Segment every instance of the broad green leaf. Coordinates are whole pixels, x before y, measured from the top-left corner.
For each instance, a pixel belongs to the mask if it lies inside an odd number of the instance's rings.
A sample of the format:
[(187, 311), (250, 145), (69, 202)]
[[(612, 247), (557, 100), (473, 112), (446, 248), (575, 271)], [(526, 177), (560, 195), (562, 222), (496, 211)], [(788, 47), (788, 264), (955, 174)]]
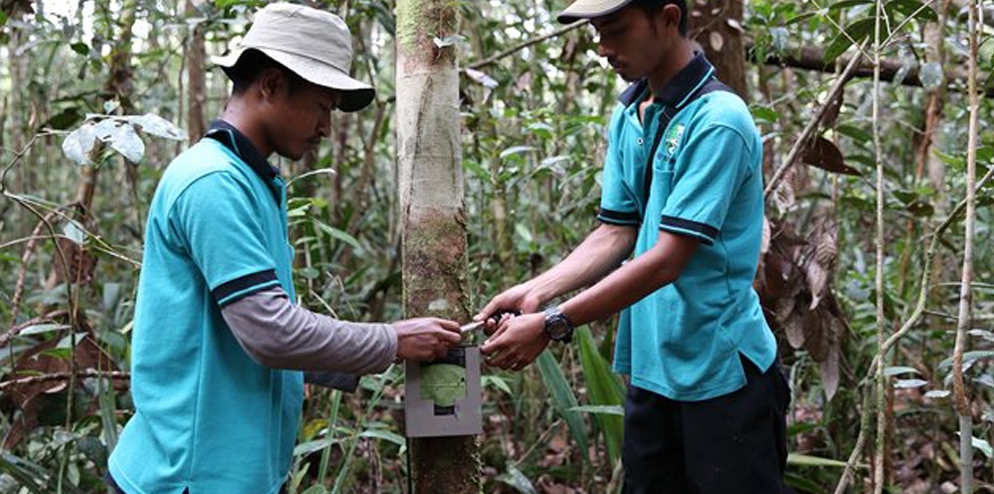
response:
[(336, 438), (329, 439), (328, 438), (327, 438), (304, 442), (299, 444), (294, 449), (293, 456), (304, 456), (322, 450), (328, 446), (334, 444), (341, 442), (341, 440)]
[[(581, 327), (576, 330), (575, 335), (580, 350), (581, 364), (589, 395), (590, 403), (594, 405), (622, 406), (624, 402), (624, 388), (619, 378), (611, 371), (609, 363), (600, 354), (588, 327)], [(620, 458), (623, 435), (623, 417), (601, 414), (596, 414), (595, 417), (605, 436), (611, 465)]]
[(828, 8), (829, 12), (847, 9), (856, 6), (870, 4), (874, 3), (874, 0), (842, 0), (837, 2), (832, 3)]
[(826, 51), (824, 57), (826, 65), (830, 65), (852, 45), (854, 41), (859, 44), (873, 32), (875, 20), (872, 18), (863, 18), (854, 22), (845, 28), (847, 35), (840, 33)]
[(571, 409), (574, 411), (595, 414), (602, 414), (609, 415), (624, 416), (624, 407), (619, 405), (600, 406), (594, 405), (587, 405), (583, 406), (578, 406)]
[(932, 8), (928, 7), (920, 0), (892, 0), (885, 5), (886, 10), (892, 18), (896, 12), (908, 17), (913, 16), (918, 20), (924, 22), (934, 22), (938, 21), (938, 15)]
[(344, 231), (330, 226), (324, 223), (318, 221), (315, 222), (319, 229), (332, 237), (349, 245), (356, 250), (362, 250), (362, 247), (358, 240)]
[(361, 433), (359, 437), (368, 438), (372, 438), (384, 440), (396, 444), (402, 448), (406, 447), (406, 439), (398, 434), (382, 429), (370, 429)]
[(577, 400), (558, 363), (549, 351), (545, 351), (537, 358), (537, 363), (544, 382), (552, 397), (552, 403), (557, 412), (563, 417), (585, 461), (589, 460), (586, 429), (583, 419), (574, 409), (578, 404)]
[(0, 11), (0, 27), (3, 27), (6, 23), (8, 18), (6, 14), (1, 10)]
[(787, 460), (787, 464), (800, 466), (823, 467), (844, 468), (847, 464), (842, 461), (825, 458), (814, 456), (795, 453), (789, 453)]

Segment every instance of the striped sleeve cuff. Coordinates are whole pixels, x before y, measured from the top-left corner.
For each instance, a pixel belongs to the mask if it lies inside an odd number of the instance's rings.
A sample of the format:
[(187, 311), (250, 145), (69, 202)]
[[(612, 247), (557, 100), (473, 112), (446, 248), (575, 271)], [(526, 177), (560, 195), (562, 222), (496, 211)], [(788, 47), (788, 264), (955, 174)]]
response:
[(709, 225), (671, 216), (664, 215), (660, 223), (660, 230), (664, 230), (672, 233), (696, 237), (700, 239), (705, 245), (712, 245), (719, 234), (719, 230)]
[(212, 290), (212, 294), (218, 305), (222, 308), (250, 295), (271, 287), (278, 286), (279, 282), (275, 270), (272, 269), (264, 271), (256, 272), (224, 283)]
[(598, 216), (598, 220), (604, 223), (625, 226), (638, 226), (641, 222), (641, 216), (636, 212), (622, 212), (601, 208), (600, 212)]

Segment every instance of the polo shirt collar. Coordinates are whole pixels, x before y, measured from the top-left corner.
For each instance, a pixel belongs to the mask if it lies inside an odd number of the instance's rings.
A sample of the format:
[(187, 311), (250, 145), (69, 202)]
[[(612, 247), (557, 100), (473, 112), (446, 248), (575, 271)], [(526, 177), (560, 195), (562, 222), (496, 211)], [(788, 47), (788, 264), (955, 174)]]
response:
[(279, 169), (273, 167), (249, 139), (234, 126), (221, 119), (212, 121), (205, 137), (217, 140), (227, 147), (252, 168), (262, 178), (269, 181), (279, 175)]
[[(655, 95), (655, 102), (671, 107), (679, 107), (704, 83), (713, 75), (714, 69), (712, 65), (706, 58), (703, 53), (697, 53), (694, 58), (669, 81), (659, 93)], [(641, 99), (649, 87), (648, 79), (643, 78), (629, 86), (619, 97), (619, 101), (627, 107)]]

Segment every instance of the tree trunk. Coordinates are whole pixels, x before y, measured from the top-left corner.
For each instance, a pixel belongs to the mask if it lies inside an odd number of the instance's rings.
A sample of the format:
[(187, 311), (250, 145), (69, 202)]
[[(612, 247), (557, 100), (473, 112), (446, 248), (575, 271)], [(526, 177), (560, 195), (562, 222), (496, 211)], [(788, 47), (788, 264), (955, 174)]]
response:
[[(188, 99), (187, 118), (187, 126), (189, 143), (196, 143), (205, 133), (206, 129), (204, 113), (204, 105), (206, 90), (205, 72), (204, 72), (206, 56), (204, 33), (202, 25), (198, 24), (191, 29), (187, 60), (187, 76), (188, 84), (187, 95)], [(188, 18), (197, 16), (198, 12), (194, 0), (185, 0), (185, 14)]]
[[(435, 42), (453, 35), (458, 5), (447, 0), (397, 0), (397, 143), (402, 241), (404, 303), (406, 316), (438, 316), (466, 322), (470, 315), (465, 285), (467, 267), (463, 180), (461, 162), (458, 93), (458, 73), (453, 46), (438, 47)], [(414, 493), (425, 494), (474, 493), (481, 491), (478, 441), (474, 436), (411, 439), (410, 450)]]
[(692, 5), (688, 4), (691, 9), (689, 21), (689, 36), (700, 44), (709, 60), (715, 67), (719, 79), (730, 87), (744, 99), (749, 101), (746, 78), (745, 44), (744, 44), (742, 23), (743, 9), (743, 0), (696, 0)]

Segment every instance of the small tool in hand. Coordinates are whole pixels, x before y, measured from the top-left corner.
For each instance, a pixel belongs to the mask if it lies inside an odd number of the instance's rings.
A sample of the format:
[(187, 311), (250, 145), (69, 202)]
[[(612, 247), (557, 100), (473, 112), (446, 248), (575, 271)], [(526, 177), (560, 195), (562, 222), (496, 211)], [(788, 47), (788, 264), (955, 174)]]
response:
[(485, 327), (487, 320), (493, 321), (495, 324), (499, 322), (504, 315), (509, 314), (513, 316), (517, 316), (521, 314), (521, 312), (516, 310), (512, 311), (503, 310), (499, 310), (487, 319), (482, 321), (471, 322), (460, 327), (460, 332), (464, 334), (467, 333), (472, 332)]

